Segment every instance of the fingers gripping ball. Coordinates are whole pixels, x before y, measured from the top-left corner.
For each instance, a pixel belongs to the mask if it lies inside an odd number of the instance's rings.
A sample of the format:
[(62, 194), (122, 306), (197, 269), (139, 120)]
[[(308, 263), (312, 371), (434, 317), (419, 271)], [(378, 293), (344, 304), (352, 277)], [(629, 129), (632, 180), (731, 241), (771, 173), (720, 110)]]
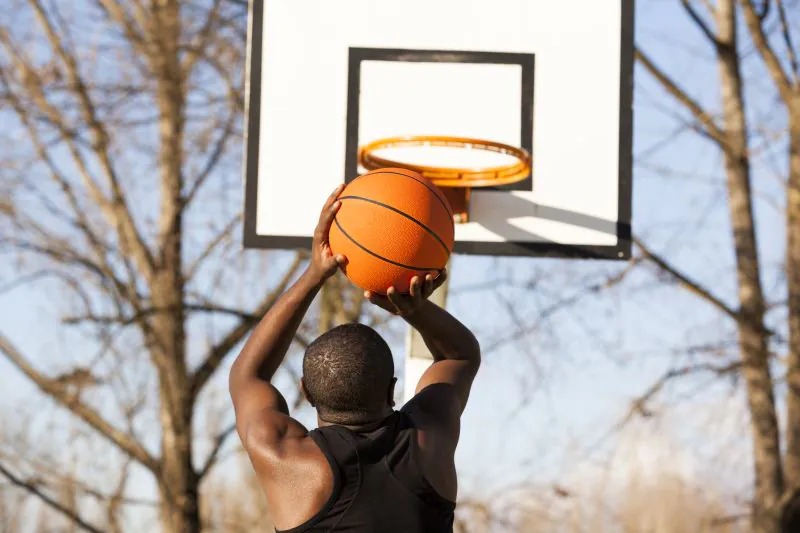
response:
[(436, 275), (446, 265), (453, 248), (455, 232), (452, 211), (442, 192), (429, 180), (415, 172), (403, 169), (386, 168), (373, 171), (359, 177), (350, 183), (339, 196), (341, 205), (330, 231), (329, 240), (332, 253), (346, 255), (348, 262), (343, 269), (348, 278), (360, 288), (384, 295), (388, 287), (393, 286), (401, 293), (408, 292), (411, 279), (415, 276)]

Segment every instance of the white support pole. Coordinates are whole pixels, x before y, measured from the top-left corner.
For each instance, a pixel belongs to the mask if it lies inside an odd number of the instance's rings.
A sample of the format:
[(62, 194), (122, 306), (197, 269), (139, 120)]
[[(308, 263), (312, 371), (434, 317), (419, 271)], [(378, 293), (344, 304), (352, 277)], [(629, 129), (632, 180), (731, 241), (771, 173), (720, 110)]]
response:
[[(425, 344), (421, 336), (417, 331), (409, 326), (406, 342), (405, 356), (404, 392), (403, 401), (406, 402), (413, 397), (419, 380), (425, 371), (433, 361), (432, 355)], [(452, 262), (450, 262), (447, 267), (448, 271), (448, 278), (444, 283), (429, 299), (433, 303), (443, 308), (446, 308), (447, 297), (450, 274), (450, 269)]]

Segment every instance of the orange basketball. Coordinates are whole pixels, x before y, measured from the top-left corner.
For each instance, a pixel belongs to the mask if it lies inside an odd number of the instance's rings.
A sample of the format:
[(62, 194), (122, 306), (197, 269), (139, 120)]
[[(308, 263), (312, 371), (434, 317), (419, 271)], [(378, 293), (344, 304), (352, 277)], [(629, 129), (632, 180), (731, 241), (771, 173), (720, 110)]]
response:
[(401, 293), (408, 293), (411, 279), (418, 274), (421, 278), (430, 273), (435, 275), (446, 266), (454, 243), (454, 226), (452, 210), (443, 194), (431, 181), (412, 171), (394, 168), (387, 168), (373, 171), (358, 177), (347, 186), (339, 197), (341, 205), (330, 231), (329, 243), (334, 254), (344, 254), (349, 260), (343, 269), (348, 278), (360, 288), (382, 294), (392, 285)]

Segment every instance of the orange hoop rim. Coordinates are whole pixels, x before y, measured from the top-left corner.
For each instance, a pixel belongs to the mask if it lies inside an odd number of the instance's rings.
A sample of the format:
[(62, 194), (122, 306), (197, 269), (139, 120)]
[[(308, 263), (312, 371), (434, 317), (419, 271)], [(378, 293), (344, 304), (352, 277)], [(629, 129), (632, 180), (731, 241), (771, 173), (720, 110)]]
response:
[[(496, 142), (471, 138), (440, 136), (405, 136), (380, 139), (360, 147), (358, 155), (359, 164), (368, 171), (391, 167), (402, 168), (415, 171), (442, 187), (491, 187), (515, 183), (525, 179), (531, 174), (531, 157), (527, 150)], [(380, 149), (414, 146), (429, 146), (483, 150), (511, 156), (518, 160), (512, 165), (478, 168), (440, 167), (411, 164), (376, 156), (373, 152)]]

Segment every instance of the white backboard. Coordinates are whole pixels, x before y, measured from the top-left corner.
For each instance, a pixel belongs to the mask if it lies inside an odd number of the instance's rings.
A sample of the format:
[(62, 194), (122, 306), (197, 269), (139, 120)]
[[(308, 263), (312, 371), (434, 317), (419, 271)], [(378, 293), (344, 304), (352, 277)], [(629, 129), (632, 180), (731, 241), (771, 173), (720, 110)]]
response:
[(251, 0), (250, 21), (246, 163), (245, 246), (261, 248), (307, 248), (322, 202), (336, 185), (358, 176), (357, 147), (379, 138), (406, 135), (442, 135), (479, 138), (522, 147), (532, 153), (533, 169), (531, 178), (499, 190), (473, 190), (469, 223), (456, 225), (456, 252), (492, 255), (544, 255), (622, 259), (630, 256), (631, 182), (631, 106), (633, 46), (633, 0), (410, 0), (400, 3), (371, 0)]

